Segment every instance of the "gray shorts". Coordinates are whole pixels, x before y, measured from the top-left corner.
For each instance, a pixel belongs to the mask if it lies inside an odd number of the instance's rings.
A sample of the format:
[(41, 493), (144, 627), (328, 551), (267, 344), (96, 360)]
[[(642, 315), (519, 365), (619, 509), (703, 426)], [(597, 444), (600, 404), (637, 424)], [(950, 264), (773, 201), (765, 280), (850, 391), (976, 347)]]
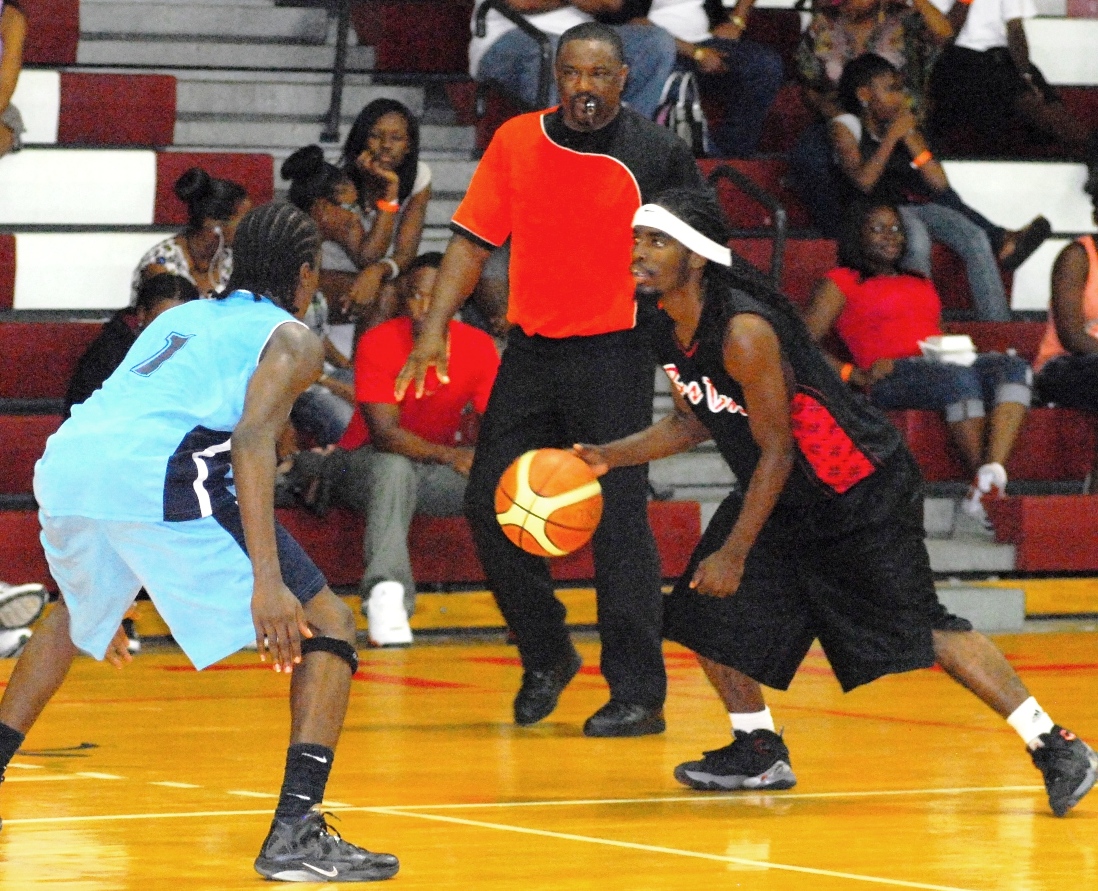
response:
[(8, 107), (0, 114), (0, 123), (13, 132), (14, 140), (12, 148), (12, 152), (18, 151), (23, 147), (22, 136), (26, 129), (20, 112), (17, 107), (9, 103)]

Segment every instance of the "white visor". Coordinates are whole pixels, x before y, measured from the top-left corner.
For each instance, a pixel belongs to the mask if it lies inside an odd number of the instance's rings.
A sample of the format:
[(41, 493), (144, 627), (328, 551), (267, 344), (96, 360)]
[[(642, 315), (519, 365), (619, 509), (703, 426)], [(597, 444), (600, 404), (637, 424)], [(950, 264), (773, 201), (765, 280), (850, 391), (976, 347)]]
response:
[(678, 241), (691, 251), (707, 259), (725, 266), (731, 266), (731, 250), (726, 246), (720, 245), (693, 228), (661, 206), (654, 204), (644, 204), (636, 211), (632, 221), (632, 227), (643, 226), (661, 231)]

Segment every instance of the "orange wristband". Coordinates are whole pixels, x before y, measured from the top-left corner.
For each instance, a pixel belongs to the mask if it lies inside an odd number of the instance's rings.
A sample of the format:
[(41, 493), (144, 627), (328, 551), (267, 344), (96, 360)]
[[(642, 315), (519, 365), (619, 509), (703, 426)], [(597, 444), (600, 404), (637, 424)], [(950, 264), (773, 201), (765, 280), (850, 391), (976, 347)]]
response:
[(921, 152), (911, 161), (910, 166), (913, 168), (918, 169), (922, 167), (933, 159), (933, 156), (929, 149), (926, 149)]
[(842, 365), (839, 371), (839, 376), (843, 382), (849, 382), (855, 366), (849, 362)]
[(400, 205), (398, 201), (377, 200), (376, 205), (381, 212), (396, 213), (400, 210)]
[(972, 4), (973, 0), (957, 0), (957, 3), (958, 2), (962, 5), (968, 6)]

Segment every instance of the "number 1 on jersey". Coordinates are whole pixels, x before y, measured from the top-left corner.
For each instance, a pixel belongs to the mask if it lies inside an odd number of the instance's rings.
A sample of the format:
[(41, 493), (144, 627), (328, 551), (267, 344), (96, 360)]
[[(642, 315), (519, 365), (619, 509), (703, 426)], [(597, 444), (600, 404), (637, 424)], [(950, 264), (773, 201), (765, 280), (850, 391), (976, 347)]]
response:
[(167, 337), (164, 346), (152, 356), (130, 369), (133, 372), (143, 376), (149, 376), (183, 347), (193, 335), (183, 335), (172, 331)]

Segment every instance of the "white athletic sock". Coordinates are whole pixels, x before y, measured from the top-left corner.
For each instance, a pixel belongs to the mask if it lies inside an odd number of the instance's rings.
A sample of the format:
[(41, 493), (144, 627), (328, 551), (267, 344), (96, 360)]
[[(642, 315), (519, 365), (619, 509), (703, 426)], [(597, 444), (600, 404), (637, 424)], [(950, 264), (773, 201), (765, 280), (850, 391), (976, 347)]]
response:
[(1054, 722), (1032, 696), (1026, 700), (1007, 718), (1007, 722), (1019, 735), (1028, 747), (1041, 735), (1050, 732), (1053, 728)]
[(763, 729), (775, 731), (775, 725), (769, 707), (765, 707), (761, 711), (749, 713), (728, 713), (733, 730), (748, 733), (758, 729)]

